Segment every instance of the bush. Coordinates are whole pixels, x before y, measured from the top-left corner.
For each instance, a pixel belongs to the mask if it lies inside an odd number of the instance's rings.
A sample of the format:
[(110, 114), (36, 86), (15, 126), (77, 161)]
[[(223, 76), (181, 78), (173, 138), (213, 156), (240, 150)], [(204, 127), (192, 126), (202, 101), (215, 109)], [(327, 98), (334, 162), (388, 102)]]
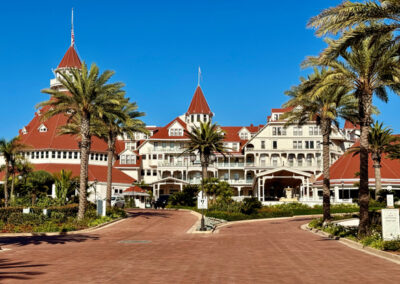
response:
[(43, 216), (31, 213), (27, 214), (16, 212), (12, 213), (11, 213), (7, 221), (7, 223), (15, 225), (22, 225), (22, 224), (35, 226), (41, 224), (45, 218), (45, 216)]
[(400, 250), (400, 240), (395, 240), (391, 241), (384, 241), (383, 244), (383, 248), (384, 250), (395, 251)]
[(113, 218), (125, 218), (127, 215), (125, 211), (125, 210), (122, 209), (117, 207), (112, 207), (107, 209), (106, 215)]
[(182, 191), (179, 191), (172, 194), (169, 198), (169, 204), (173, 205), (184, 206), (195, 206), (196, 204), (196, 198), (198, 190), (198, 187), (195, 185), (186, 185), (183, 189)]
[(252, 198), (248, 198), (244, 199), (241, 208), (241, 212), (248, 215), (256, 213), (258, 209), (262, 208), (262, 204), (257, 198), (253, 197)]

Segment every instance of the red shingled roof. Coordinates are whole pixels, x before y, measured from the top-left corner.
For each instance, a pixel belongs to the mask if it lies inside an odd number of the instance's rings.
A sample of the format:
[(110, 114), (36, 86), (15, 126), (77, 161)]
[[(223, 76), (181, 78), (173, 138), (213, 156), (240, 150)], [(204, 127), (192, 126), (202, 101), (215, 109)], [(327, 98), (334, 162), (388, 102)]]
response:
[(58, 66), (58, 68), (81, 68), (82, 64), (80, 59), (74, 47), (72, 46), (70, 46)]
[(187, 129), (187, 124), (178, 117), (177, 117), (165, 126), (158, 129), (158, 131), (151, 136), (151, 139), (188, 139), (188, 138), (185, 134), (185, 132), (183, 136), (169, 136), (169, 128), (175, 121), (179, 123), (186, 131)]
[(272, 108), (272, 111), (270, 112), (277, 113), (283, 113), (293, 110), (294, 107), (289, 107), (285, 108)]
[(132, 187), (130, 187), (124, 190), (124, 193), (129, 192), (145, 193), (147, 192), (140, 187), (136, 185)]
[[(62, 169), (72, 171), (73, 176), (80, 176), (80, 164), (58, 164), (48, 163), (46, 164), (33, 164), (34, 169), (35, 171), (42, 170), (46, 171), (50, 173), (59, 173)], [(89, 165), (88, 174), (88, 180), (92, 182), (96, 179), (100, 182), (107, 182), (107, 166)], [(118, 169), (112, 168), (113, 183), (131, 184), (137, 180), (127, 175)], [(4, 171), (0, 173), (0, 179), (4, 181)]]
[[(356, 173), (360, 171), (360, 159), (359, 155), (355, 156), (351, 153), (346, 152), (344, 155), (339, 158), (336, 162), (331, 165), (330, 170), (330, 176), (331, 184), (341, 184), (343, 180), (344, 184), (354, 184), (354, 182), (359, 181), (359, 177), (356, 177)], [(381, 164), (381, 175), (383, 184), (388, 183), (396, 183), (400, 182), (400, 161), (387, 158), (383, 154)], [(370, 155), (369, 160), (369, 167), (368, 171), (369, 173), (370, 184), (375, 184), (375, 174), (373, 166), (373, 162)], [(321, 183), (323, 179), (323, 175), (318, 177), (316, 184)], [(355, 146), (359, 146), (359, 142), (353, 145)], [(390, 178), (392, 181), (384, 181)], [(393, 181), (392, 179), (396, 179), (397, 182)]]
[(360, 125), (355, 125), (351, 122), (347, 120), (346, 120), (344, 125), (344, 129), (360, 129)]
[(207, 114), (212, 115), (212, 113), (201, 89), (199, 85), (196, 89), (190, 105), (188, 109), (187, 114)]
[[(68, 135), (58, 135), (58, 127), (66, 124), (68, 116), (61, 114), (57, 115), (43, 122), (41, 120), (41, 116), (36, 112), (34, 117), (29, 124), (25, 128), (29, 131), (25, 134), (20, 132), (21, 143), (31, 146), (34, 150), (47, 149), (74, 150), (79, 150), (78, 145), (79, 137)], [(96, 137), (92, 137), (91, 151), (100, 152), (107, 152), (107, 144), (102, 140)], [(38, 128), (42, 123), (47, 127), (47, 132), (39, 132)], [(40, 110), (41, 113), (45, 113), (50, 107), (46, 107)]]

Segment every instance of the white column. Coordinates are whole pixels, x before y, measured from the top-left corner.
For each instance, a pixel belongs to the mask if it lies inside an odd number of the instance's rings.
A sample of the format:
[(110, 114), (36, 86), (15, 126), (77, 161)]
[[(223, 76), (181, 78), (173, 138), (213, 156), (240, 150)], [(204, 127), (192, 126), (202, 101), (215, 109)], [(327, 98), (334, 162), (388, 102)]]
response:
[(238, 189), (238, 197), (242, 196), (241, 195), (241, 187), (237, 187)]
[(307, 200), (311, 199), (310, 198), (310, 189), (309, 182), (309, 178), (306, 178), (306, 184), (307, 196)]
[(303, 200), (304, 198), (304, 187), (301, 183), (300, 188), (300, 200)]
[(56, 198), (55, 184), (52, 184), (52, 189), (51, 196), (53, 199)]
[(335, 199), (334, 198), (335, 202), (339, 202), (339, 188), (340, 187), (336, 186), (334, 188), (334, 193), (335, 197), (334, 195)]
[(182, 183), (179, 184), (180, 188), (181, 193), (183, 189)]
[(257, 196), (259, 201), (261, 201), (260, 194), (260, 190), (261, 192), (260, 188), (261, 190), (260, 185), (261, 187), (260, 182), (261, 184), (260, 177), (257, 182), (258, 191)]
[(313, 199), (314, 201), (318, 201), (318, 188), (315, 187), (311, 190), (313, 190)]

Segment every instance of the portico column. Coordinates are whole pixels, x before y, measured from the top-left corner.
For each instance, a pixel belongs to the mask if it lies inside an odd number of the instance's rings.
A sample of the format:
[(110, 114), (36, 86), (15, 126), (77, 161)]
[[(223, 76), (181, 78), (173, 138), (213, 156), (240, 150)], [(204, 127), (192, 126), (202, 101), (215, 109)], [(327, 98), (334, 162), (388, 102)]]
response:
[(312, 191), (313, 189), (313, 200), (316, 201), (318, 200), (318, 188), (314, 187), (313, 187)]
[(307, 200), (309, 200), (310, 196), (310, 191), (309, 182), (309, 178), (306, 178), (306, 184), (307, 196)]
[(334, 188), (334, 196), (335, 194), (334, 198), (335, 202), (339, 202), (339, 188), (340, 187), (336, 186)]
[(260, 194), (260, 193), (261, 187), (260, 189), (261, 185), (260, 186), (261, 181), (260, 179), (261, 179), (260, 177), (257, 182), (258, 192), (257, 193), (257, 197), (259, 201), (261, 201)]
[(242, 196), (241, 195), (241, 187), (237, 187), (238, 191), (238, 197)]
[(182, 184), (182, 183), (179, 184), (180, 188), (181, 193), (183, 189)]

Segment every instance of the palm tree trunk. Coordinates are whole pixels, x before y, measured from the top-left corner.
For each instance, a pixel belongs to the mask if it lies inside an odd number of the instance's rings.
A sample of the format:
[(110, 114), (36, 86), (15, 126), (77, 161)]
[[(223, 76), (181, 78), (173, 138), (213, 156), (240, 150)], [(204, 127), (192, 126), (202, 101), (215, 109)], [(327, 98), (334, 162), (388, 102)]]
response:
[(375, 176), (375, 200), (378, 200), (379, 192), (380, 192), (382, 188), (381, 181), (381, 167), (380, 160), (375, 158), (374, 160), (373, 158), (373, 164)]
[(5, 207), (8, 207), (8, 187), (9, 171), (9, 167), (8, 169), (9, 161), (7, 160), (5, 160), (5, 173), (4, 190), (4, 199)]
[(107, 184), (106, 197), (106, 201), (107, 207), (111, 207), (112, 184), (112, 170), (115, 145), (115, 140), (110, 134), (107, 142), (108, 144), (108, 151), (107, 153), (108, 157), (107, 164), (108, 162), (107, 169)]
[(81, 141), (80, 150), (81, 154), (80, 175), (79, 201), (78, 220), (82, 220), (85, 216), (87, 201), (87, 194), (88, 172), (88, 164), (90, 148), (90, 141), (91, 139), (89, 126), (90, 122), (88, 117), (83, 117), (81, 125)]
[(15, 198), (14, 194), (15, 184), (15, 173), (14, 173), (10, 176), (12, 177), (11, 186), (10, 195), (10, 199), (11, 203), (13, 203)]
[(358, 237), (360, 238), (365, 236), (369, 234), (369, 202), (370, 196), (369, 192), (368, 171), (369, 156), (368, 151), (369, 145), (368, 136), (370, 129), (371, 118), (372, 96), (372, 91), (366, 90), (361, 95), (359, 99), (360, 130), (361, 131), (360, 138), (360, 174), (359, 197), (359, 204), (360, 208), (359, 215), (360, 221), (358, 231)]
[(330, 121), (324, 119), (321, 124), (322, 124), (323, 142), (322, 157), (323, 155), (323, 189), (323, 221), (328, 223), (331, 219), (330, 210), (330, 148), (329, 150), (330, 144)]

